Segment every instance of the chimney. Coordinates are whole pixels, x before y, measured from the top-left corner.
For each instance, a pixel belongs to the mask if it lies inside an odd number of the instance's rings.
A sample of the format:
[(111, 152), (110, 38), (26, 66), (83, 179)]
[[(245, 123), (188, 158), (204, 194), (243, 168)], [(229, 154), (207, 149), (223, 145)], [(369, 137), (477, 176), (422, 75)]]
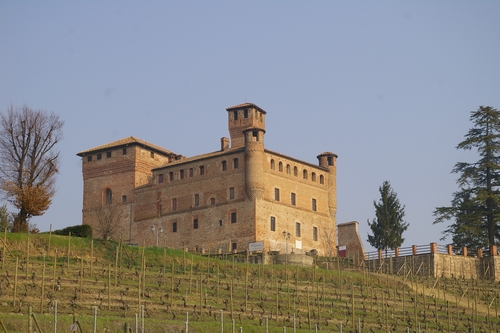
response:
[(226, 137), (222, 137), (221, 140), (221, 151), (227, 150), (229, 147), (229, 139)]

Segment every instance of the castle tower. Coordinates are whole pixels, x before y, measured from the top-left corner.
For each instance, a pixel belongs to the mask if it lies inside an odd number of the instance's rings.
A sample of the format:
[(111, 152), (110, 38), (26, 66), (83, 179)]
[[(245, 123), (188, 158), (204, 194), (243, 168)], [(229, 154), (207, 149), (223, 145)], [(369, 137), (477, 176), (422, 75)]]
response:
[(336, 160), (338, 156), (336, 154), (329, 152), (325, 152), (317, 156), (320, 166), (328, 168), (329, 171), (327, 179), (328, 185), (328, 208), (331, 220), (333, 224), (332, 227), (336, 229), (336, 215), (337, 207), (336, 184)]
[(241, 147), (245, 144), (245, 140), (243, 132), (244, 131), (251, 128), (257, 130), (265, 130), (265, 117), (266, 111), (254, 104), (250, 103), (245, 103), (227, 108), (228, 114), (228, 125), (231, 141), (231, 148)]
[(245, 148), (245, 187), (247, 196), (252, 202), (255, 199), (261, 199), (265, 189), (264, 178), (264, 162), (265, 158), (264, 151), (264, 138), (265, 130), (258, 128), (249, 128), (243, 131)]

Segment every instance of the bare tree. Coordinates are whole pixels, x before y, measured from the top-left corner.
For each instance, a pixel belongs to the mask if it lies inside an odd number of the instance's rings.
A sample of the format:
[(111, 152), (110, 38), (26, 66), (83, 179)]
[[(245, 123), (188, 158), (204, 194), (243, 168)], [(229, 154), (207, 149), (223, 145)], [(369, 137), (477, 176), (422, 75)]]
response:
[(330, 258), (336, 253), (336, 231), (334, 227), (333, 226), (329, 226), (323, 229), (322, 230), (321, 239), (321, 243), (323, 247), (324, 253), (324, 255)]
[(26, 106), (15, 108), (11, 106), (5, 114), (0, 114), (0, 188), (9, 202), (19, 210), (14, 215), (12, 232), (29, 232), (29, 221), (31, 217), (43, 215), (50, 205), (52, 197), (55, 193), (55, 177), (58, 172), (58, 168), (60, 157), (55, 147), (62, 138), (62, 130), (64, 123), (58, 115), (40, 110), (34, 110)]
[(114, 205), (107, 205), (97, 210), (96, 212), (98, 223), (97, 228), (102, 239), (106, 241), (113, 238), (118, 230), (120, 221), (122, 218), (122, 211), (120, 206)]

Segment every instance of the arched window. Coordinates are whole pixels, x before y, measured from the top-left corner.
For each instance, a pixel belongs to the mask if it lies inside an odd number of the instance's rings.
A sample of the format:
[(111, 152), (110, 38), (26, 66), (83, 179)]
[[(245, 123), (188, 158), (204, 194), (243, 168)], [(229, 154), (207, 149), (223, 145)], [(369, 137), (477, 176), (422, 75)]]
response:
[(320, 184), (324, 184), (324, 176), (322, 175), (320, 175)]
[(191, 168), (189, 170), (189, 176), (190, 178), (194, 176), (194, 170), (195, 169)]
[(280, 172), (283, 172), (283, 163), (281, 162), (280, 161), (278, 167)]
[(316, 182), (316, 174), (317, 173), (313, 172), (311, 174), (311, 180), (314, 182)]
[(303, 170), (303, 179), (307, 179), (306, 180), (308, 179), (308, 174), (307, 170)]
[(289, 174), (291, 173), (291, 168), (289, 164), (287, 164), (286, 167), (286, 173)]
[(270, 166), (272, 170), (275, 170), (275, 163), (274, 159), (271, 159), (271, 163)]
[(224, 159), (224, 161), (222, 161), (221, 165), (222, 171), (226, 171), (227, 169), (227, 163)]
[(298, 176), (298, 168), (296, 167), (294, 167), (294, 176)]
[(239, 162), (238, 158), (234, 158), (233, 161), (233, 169), (237, 169), (239, 166)]
[(108, 188), (107, 188), (105, 192), (105, 201), (106, 205), (111, 205), (112, 203), (112, 190)]

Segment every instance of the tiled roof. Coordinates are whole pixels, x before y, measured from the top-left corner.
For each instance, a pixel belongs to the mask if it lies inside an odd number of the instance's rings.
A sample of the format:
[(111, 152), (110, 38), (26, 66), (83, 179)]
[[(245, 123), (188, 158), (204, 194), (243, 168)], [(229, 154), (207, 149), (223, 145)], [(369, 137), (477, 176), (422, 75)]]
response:
[(174, 153), (161, 147), (150, 143), (146, 141), (131, 136), (126, 138), (125, 138), (106, 144), (96, 147), (77, 153), (78, 156), (82, 156), (87, 154), (91, 152), (99, 151), (120, 146), (124, 146), (133, 144), (140, 145), (144, 146), (164, 154), (169, 154)]
[(248, 107), (256, 108), (257, 109), (263, 113), (266, 114), (267, 112), (258, 106), (252, 103), (242, 103), (244, 104), (240, 104), (226, 108), (227, 111), (229, 111), (243, 108)]

